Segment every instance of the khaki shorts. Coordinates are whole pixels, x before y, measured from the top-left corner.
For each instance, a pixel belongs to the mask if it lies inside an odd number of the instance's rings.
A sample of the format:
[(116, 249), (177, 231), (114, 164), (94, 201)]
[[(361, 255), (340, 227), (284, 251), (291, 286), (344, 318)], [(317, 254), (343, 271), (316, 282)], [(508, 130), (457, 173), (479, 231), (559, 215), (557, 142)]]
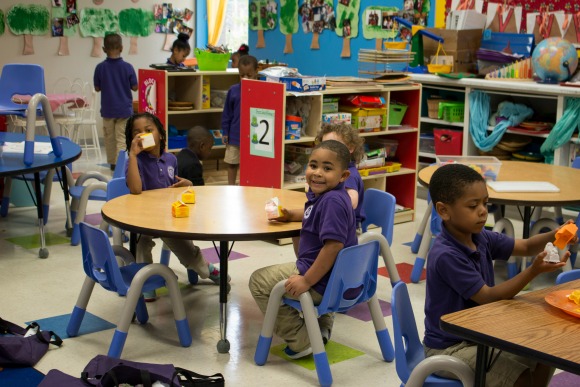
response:
[[(495, 361), (486, 375), (486, 387), (513, 386), (522, 373), (527, 369), (535, 370), (537, 362), (531, 359), (502, 351), (498, 354), (498, 350), (491, 349), (489, 353), (493, 355)], [(471, 369), (475, 371), (476, 365), (477, 345), (463, 341), (455, 345), (442, 350), (425, 347), (426, 356), (443, 355), (449, 355), (460, 359), (470, 366)], [(436, 373), (442, 377), (457, 379), (454, 375), (444, 371)]]
[(225, 151), (224, 162), (230, 164), (239, 164), (240, 162), (240, 148), (239, 146), (231, 145), (228, 144)]

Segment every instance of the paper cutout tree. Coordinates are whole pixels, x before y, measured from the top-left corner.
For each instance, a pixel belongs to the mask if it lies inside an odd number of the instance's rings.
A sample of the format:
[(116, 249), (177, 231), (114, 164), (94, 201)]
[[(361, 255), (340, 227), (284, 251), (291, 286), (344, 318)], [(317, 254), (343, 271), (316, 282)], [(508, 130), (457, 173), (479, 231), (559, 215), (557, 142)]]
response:
[(258, 36), (256, 48), (266, 48), (263, 30), (271, 30), (276, 27), (277, 13), (277, 3), (273, 0), (254, 0), (250, 2), (249, 9), (249, 26), (251, 30), (258, 31)]
[(80, 32), (83, 37), (93, 37), (93, 47), (91, 52), (91, 56), (100, 58), (101, 54), (102, 40), (107, 33), (118, 32), (119, 27), (118, 22), (118, 17), (111, 9), (105, 9), (85, 8), (81, 10), (80, 17)]
[(120, 11), (118, 16), (120, 32), (125, 35), (130, 37), (130, 45), (129, 54), (134, 55), (138, 53), (137, 41), (138, 37), (147, 37), (153, 32), (155, 24), (154, 16), (153, 12), (137, 8), (130, 8), (128, 9), (124, 9)]
[(305, 0), (299, 10), (302, 27), (304, 33), (312, 33), (311, 49), (319, 49), (319, 35), (326, 29), (334, 30), (336, 27), (336, 20), (333, 3), (333, 0)]
[(383, 48), (383, 39), (396, 39), (398, 28), (398, 24), (393, 17), (398, 16), (398, 7), (374, 6), (369, 6), (364, 11), (362, 18), (363, 27), (362, 28), (364, 39), (375, 39), (376, 46), (375, 49), (380, 52)]
[(292, 40), (292, 34), (298, 33), (298, 0), (280, 0), (281, 7), (280, 8), (280, 30), (282, 34), (285, 34), (286, 39), (283, 53), (293, 53)]
[(24, 44), (23, 55), (29, 55), (34, 54), (33, 39), (33, 35), (43, 35), (48, 34), (50, 22), (50, 14), (48, 8), (42, 5), (32, 4), (27, 5), (17, 4), (10, 8), (6, 16), (7, 23), (11, 32), (16, 35), (24, 35)]
[(341, 53), (341, 57), (351, 57), (350, 44), (350, 39), (358, 36), (359, 13), (360, 7), (360, 0), (338, 0), (337, 13), (337, 27), (335, 31), (338, 36), (343, 37), (343, 45)]
[[(64, 3), (61, 7), (52, 7), (52, 18), (63, 18), (63, 36), (59, 36), (59, 41), (58, 56), (66, 56), (70, 55), (68, 43), (68, 37), (76, 36), (78, 29), (78, 23), (71, 25), (67, 22), (67, 14), (65, 10), (65, 6)], [(77, 21), (76, 14), (74, 16)], [(72, 16), (69, 13), (68, 16)]]

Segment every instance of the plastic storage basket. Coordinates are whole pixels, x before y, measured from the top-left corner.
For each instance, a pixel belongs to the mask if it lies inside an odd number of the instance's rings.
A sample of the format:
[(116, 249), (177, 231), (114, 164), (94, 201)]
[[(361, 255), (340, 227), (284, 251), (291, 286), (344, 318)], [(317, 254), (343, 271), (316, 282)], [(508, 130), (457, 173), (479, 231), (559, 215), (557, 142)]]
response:
[(408, 107), (406, 104), (396, 102), (392, 102), (389, 104), (388, 123), (390, 125), (400, 125), (404, 117)]
[(206, 51), (200, 50), (196, 48), (195, 51), (195, 56), (197, 60), (199, 70), (204, 71), (226, 71), (231, 54), (227, 53), (219, 54), (221, 53), (213, 53)]
[(445, 102), (439, 103), (438, 114), (438, 118), (446, 121), (453, 122), (462, 122), (464, 119), (464, 102)]

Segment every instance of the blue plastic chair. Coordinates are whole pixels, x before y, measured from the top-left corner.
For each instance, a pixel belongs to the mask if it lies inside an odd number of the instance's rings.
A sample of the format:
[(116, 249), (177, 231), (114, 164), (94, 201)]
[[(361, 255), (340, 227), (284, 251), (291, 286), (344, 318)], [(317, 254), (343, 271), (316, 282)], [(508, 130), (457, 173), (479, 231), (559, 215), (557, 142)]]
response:
[[(136, 312), (137, 319), (142, 325), (149, 319), (142, 292), (152, 290), (164, 285), (168, 288), (174, 313), (179, 339), (182, 346), (187, 347), (191, 345), (192, 339), (176, 277), (172, 270), (162, 264), (144, 264), (132, 263), (133, 257), (128, 250), (118, 246), (112, 247), (105, 232), (82, 221), (80, 226), (83, 266), (86, 277), (67, 326), (67, 334), (72, 337), (77, 336), (92, 292), (97, 282), (105, 289), (127, 297), (108, 351), (108, 356), (120, 358), (134, 313)], [(124, 259), (128, 264), (119, 268), (116, 256)]]
[[(254, 360), (257, 365), (265, 365), (271, 344), (275, 324), (281, 302), (302, 312), (313, 351), (313, 355), (319, 381), (322, 386), (328, 386), (332, 384), (332, 377), (318, 322), (318, 317), (324, 314), (335, 312), (344, 312), (361, 303), (367, 301), (372, 317), (383, 358), (390, 363), (394, 358), (394, 351), (384, 319), (376, 296), (379, 244), (376, 240), (367, 243), (349, 247), (341, 250), (337, 257), (326, 289), (319, 305), (315, 307), (309, 292), (305, 292), (299, 297), (299, 301), (285, 297), (284, 280), (275, 285), (270, 296), (255, 354)], [(352, 292), (353, 288), (360, 292), (353, 297)]]
[(575, 270), (566, 271), (559, 274), (556, 279), (556, 283), (557, 285), (572, 281), (578, 279), (580, 279), (580, 269), (573, 269)]
[(396, 199), (393, 195), (387, 192), (372, 188), (370, 188), (365, 191), (365, 195), (363, 203), (363, 207), (366, 218), (362, 223), (362, 231), (366, 232), (369, 225), (373, 225), (381, 227), (381, 232), (391, 246), (392, 242), (393, 234)]
[[(474, 382), (474, 373), (466, 363), (452, 356), (440, 355), (425, 358), (424, 348), (419, 337), (415, 319), (407, 287), (404, 282), (398, 282), (393, 289), (391, 300), (391, 307), (393, 323), (394, 339), (395, 361), (397, 374), (402, 382), (400, 386), (425, 386), (429, 387), (436, 386), (472, 386)], [(438, 371), (448, 371), (458, 376), (461, 380), (443, 378), (432, 374)]]
[[(32, 96), (38, 93), (46, 94), (44, 72), (43, 66), (34, 64), (7, 64), (2, 67), (2, 72), (0, 76), (0, 115), (15, 115), (24, 117), (26, 114), (27, 105), (13, 103), (12, 98), (15, 94), (21, 95), (28, 95)], [(41, 112), (40, 107), (37, 112)]]

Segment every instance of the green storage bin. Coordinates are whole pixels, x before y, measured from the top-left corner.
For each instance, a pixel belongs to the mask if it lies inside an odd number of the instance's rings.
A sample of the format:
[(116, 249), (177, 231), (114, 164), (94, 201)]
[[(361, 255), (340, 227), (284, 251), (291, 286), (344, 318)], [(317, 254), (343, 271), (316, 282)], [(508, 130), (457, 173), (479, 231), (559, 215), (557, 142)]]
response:
[(450, 122), (464, 122), (464, 102), (440, 102), (439, 105), (438, 114), (438, 118)]
[(225, 53), (221, 54), (217, 53), (213, 53), (205, 51), (195, 48), (195, 56), (197, 60), (199, 70), (204, 71), (226, 71), (231, 54), (229, 53)]
[(407, 111), (408, 105), (402, 103), (394, 102), (389, 103), (388, 125), (400, 125)]

